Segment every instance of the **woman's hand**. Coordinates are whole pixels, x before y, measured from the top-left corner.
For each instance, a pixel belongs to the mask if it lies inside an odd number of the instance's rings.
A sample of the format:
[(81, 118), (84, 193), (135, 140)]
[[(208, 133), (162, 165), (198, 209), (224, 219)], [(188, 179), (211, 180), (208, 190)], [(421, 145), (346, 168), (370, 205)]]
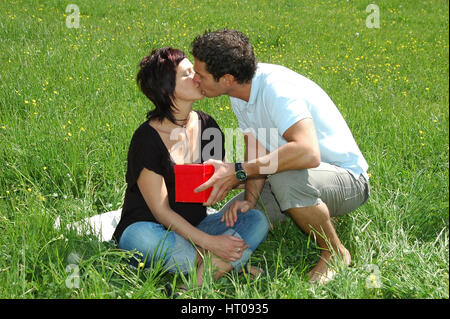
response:
[(217, 236), (212, 236), (212, 238), (209, 242), (207, 249), (209, 251), (214, 255), (223, 259), (229, 261), (233, 262), (239, 260), (242, 256), (243, 251), (249, 247), (244, 240), (238, 237), (230, 235), (219, 235)]
[(237, 200), (232, 203), (228, 209), (223, 215), (220, 221), (225, 222), (225, 223), (227, 227), (233, 227), (236, 222), (237, 222), (238, 218), (238, 210), (242, 213), (246, 213), (249, 209), (252, 209), (255, 205), (251, 202), (247, 200), (243, 201), (239, 201)]

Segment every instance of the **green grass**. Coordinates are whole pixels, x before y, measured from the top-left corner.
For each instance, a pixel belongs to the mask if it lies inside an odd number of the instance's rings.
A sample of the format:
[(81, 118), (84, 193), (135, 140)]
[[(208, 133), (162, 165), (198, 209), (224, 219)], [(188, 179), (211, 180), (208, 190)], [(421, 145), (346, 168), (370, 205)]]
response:
[[(380, 29), (365, 27), (367, 1), (203, 1), (89, 1), (10, 1), (0, 2), (0, 298), (165, 298), (163, 287), (166, 282), (182, 283), (183, 277), (152, 271), (132, 270), (123, 260), (126, 254), (116, 250), (114, 246), (68, 230), (53, 229), (54, 220), (60, 215), (63, 225), (103, 212), (121, 207), (125, 188), (126, 155), (131, 136), (151, 106), (135, 85), (136, 64), (153, 48), (170, 45), (189, 52), (192, 38), (206, 29), (235, 28), (248, 34), (260, 61), (284, 65), (314, 80), (331, 96), (347, 121), (370, 166), (372, 193), (367, 204), (337, 221), (337, 232), (352, 255), (352, 266), (342, 270), (334, 281), (324, 286), (309, 285), (305, 275), (320, 257), (315, 245), (290, 222), (274, 230), (255, 253), (251, 261), (265, 268), (265, 274), (256, 280), (232, 274), (213, 282), (207, 279), (202, 287), (188, 290), (187, 296), (198, 298), (449, 298), (449, 211), (448, 154), (449, 124), (448, 1), (375, 1), (380, 9)], [(238, 126), (227, 97), (200, 100), (195, 107), (213, 115), (222, 128)], [(76, 2), (81, 12), (80, 28), (67, 29), (65, 7)], [(72, 272), (66, 270), (74, 255), (80, 276), (78, 289), (70, 285)], [(376, 269), (381, 288), (369, 288), (365, 282)]]

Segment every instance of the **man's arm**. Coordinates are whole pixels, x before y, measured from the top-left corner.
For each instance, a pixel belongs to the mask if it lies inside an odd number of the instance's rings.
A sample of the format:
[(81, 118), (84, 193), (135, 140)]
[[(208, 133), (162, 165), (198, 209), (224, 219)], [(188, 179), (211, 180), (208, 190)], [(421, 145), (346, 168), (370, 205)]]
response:
[(279, 172), (289, 170), (303, 169), (317, 167), (320, 163), (320, 151), (313, 121), (309, 117), (296, 123), (286, 130), (283, 136), (287, 143), (276, 150), (264, 156), (259, 157), (255, 160), (243, 163), (243, 167), (249, 177), (254, 177), (265, 176)]
[[(267, 155), (269, 153), (263, 145), (258, 141), (252, 133), (244, 135), (245, 144), (246, 148), (245, 157), (245, 162), (256, 161), (258, 157)], [(266, 176), (260, 177), (247, 179), (245, 183), (245, 200), (251, 202), (253, 208), (256, 204), (258, 199), (265, 182)]]
[[(249, 179), (266, 177), (268, 175), (287, 170), (303, 169), (317, 167), (320, 163), (320, 151), (317, 137), (313, 121), (309, 118), (305, 118), (292, 125), (283, 135), (287, 143), (274, 151), (268, 154), (243, 163), (243, 167), (247, 174)], [(200, 192), (212, 186), (214, 187), (208, 200), (204, 205), (206, 206), (213, 205), (224, 198), (232, 188), (239, 183), (235, 175), (234, 163), (224, 163), (220, 161), (211, 160), (204, 163), (215, 165), (215, 173), (208, 181), (198, 187), (195, 191)], [(261, 182), (260, 180), (256, 185)]]
[[(264, 177), (259, 177), (257, 178), (251, 178), (246, 180), (245, 185), (245, 196), (243, 201), (237, 201), (232, 202), (227, 211), (223, 215), (221, 221), (225, 222), (227, 227), (233, 227), (238, 219), (238, 210), (244, 213), (255, 207), (265, 182), (266, 178)], [(268, 152), (263, 145), (258, 142), (254, 135), (250, 133), (244, 135), (246, 149), (245, 156), (245, 161), (254, 160), (259, 156), (263, 156), (269, 153)]]

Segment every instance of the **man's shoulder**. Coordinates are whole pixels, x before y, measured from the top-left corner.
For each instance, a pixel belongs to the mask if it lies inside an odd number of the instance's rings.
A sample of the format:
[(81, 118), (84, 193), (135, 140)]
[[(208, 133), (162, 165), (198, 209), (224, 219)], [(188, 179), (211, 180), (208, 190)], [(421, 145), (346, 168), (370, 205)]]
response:
[(275, 88), (289, 86), (293, 85), (297, 86), (302, 84), (308, 79), (303, 76), (295, 71), (284, 66), (280, 65), (264, 63), (259, 63), (257, 71), (257, 77), (261, 86), (264, 87), (270, 87)]

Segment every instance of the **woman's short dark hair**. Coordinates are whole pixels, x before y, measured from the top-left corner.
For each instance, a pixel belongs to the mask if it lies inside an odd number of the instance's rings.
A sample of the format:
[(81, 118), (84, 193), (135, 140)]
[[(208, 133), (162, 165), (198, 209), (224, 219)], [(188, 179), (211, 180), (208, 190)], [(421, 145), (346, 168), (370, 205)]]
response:
[(257, 63), (252, 46), (249, 41), (247, 36), (236, 30), (223, 29), (215, 31), (205, 31), (203, 35), (198, 35), (192, 43), (192, 55), (197, 59), (205, 63), (207, 71), (212, 74), (217, 82), (223, 75), (228, 74), (233, 75), (237, 82), (241, 84), (250, 82), (253, 77), (256, 69)]
[(140, 69), (137, 75), (137, 83), (141, 90), (155, 105), (155, 109), (151, 110), (147, 113), (147, 119), (157, 119), (161, 121), (166, 118), (173, 122), (175, 121), (172, 110), (176, 109), (173, 103), (176, 80), (176, 71), (179, 64), (186, 56), (183, 51), (169, 47), (163, 47), (152, 51), (150, 55), (143, 58), (139, 64)]

